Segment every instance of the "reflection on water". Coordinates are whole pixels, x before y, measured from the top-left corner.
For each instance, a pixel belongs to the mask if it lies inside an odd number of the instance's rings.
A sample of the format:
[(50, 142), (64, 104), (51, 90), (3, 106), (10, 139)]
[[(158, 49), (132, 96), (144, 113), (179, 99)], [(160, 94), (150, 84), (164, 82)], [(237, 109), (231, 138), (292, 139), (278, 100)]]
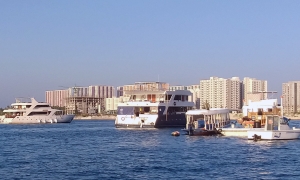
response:
[[(146, 179), (169, 179), (173, 178), (182, 179), (294, 179), (300, 176), (298, 166), (300, 161), (299, 152), (300, 140), (286, 141), (251, 141), (244, 138), (228, 137), (193, 137), (182, 135), (177, 137), (171, 136), (171, 132), (181, 129), (115, 129), (113, 121), (78, 121), (67, 124), (16, 125), (0, 125), (0, 145), (1, 149), (0, 166), (0, 173), (8, 179), (18, 178), (23, 179)], [(298, 121), (293, 123), (298, 125)]]

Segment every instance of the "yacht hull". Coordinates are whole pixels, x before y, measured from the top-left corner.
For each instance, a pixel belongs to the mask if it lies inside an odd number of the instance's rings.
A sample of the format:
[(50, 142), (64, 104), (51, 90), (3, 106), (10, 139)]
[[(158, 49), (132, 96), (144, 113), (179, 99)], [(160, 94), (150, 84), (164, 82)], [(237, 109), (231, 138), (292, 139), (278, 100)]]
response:
[(176, 127), (181, 128), (185, 127), (186, 121), (186, 119), (185, 114), (177, 114), (173, 115), (148, 115), (137, 117), (117, 115), (115, 122), (115, 127), (118, 128), (169, 128)]
[(74, 119), (75, 115), (62, 115), (58, 116), (21, 116), (17, 116), (14, 118), (5, 118), (0, 121), (1, 124), (32, 124), (49, 123), (70, 123)]

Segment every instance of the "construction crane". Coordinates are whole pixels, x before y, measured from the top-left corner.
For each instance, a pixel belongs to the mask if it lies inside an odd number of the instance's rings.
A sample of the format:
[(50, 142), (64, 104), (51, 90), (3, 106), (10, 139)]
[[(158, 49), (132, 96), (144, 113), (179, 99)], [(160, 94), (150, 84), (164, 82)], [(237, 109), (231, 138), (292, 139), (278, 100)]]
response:
[[(262, 95), (260, 96), (264, 98), (264, 94), (271, 94), (272, 95), (277, 93), (277, 91), (256, 91), (252, 92), (248, 92), (247, 94), (260, 94)], [(267, 98), (268, 100), (268, 97)]]

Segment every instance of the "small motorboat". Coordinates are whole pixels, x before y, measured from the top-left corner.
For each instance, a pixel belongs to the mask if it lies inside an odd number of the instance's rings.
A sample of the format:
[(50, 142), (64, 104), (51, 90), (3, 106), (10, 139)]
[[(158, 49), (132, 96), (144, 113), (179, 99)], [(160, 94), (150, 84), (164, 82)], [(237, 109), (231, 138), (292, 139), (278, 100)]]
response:
[(248, 139), (251, 139), (255, 141), (258, 140), (287, 140), (298, 139), (300, 136), (300, 129), (294, 127), (290, 127), (289, 124), (289, 119), (285, 117), (280, 118), (279, 116), (267, 116), (267, 124), (264, 129), (253, 131), (255, 130), (250, 130), (246, 133), (248, 133)]

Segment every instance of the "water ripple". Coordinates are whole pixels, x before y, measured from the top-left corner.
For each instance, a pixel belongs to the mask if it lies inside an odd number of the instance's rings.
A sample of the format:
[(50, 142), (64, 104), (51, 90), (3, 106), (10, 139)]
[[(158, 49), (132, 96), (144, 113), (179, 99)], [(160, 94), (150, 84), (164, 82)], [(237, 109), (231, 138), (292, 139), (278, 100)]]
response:
[[(182, 179), (286, 179), (295, 179), (300, 176), (298, 169), (299, 163), (299, 140), (287, 141), (265, 141), (253, 142), (242, 138), (220, 137), (191, 137), (182, 135), (178, 137), (171, 136), (171, 132), (179, 129), (115, 129), (113, 121), (75, 121), (70, 124), (13, 125), (0, 125), (0, 146), (1, 150), (0, 163), (0, 174), (5, 176), (1, 179), (129, 179), (169, 179), (173, 178)], [(299, 125), (298, 121), (293, 121), (293, 125)]]

